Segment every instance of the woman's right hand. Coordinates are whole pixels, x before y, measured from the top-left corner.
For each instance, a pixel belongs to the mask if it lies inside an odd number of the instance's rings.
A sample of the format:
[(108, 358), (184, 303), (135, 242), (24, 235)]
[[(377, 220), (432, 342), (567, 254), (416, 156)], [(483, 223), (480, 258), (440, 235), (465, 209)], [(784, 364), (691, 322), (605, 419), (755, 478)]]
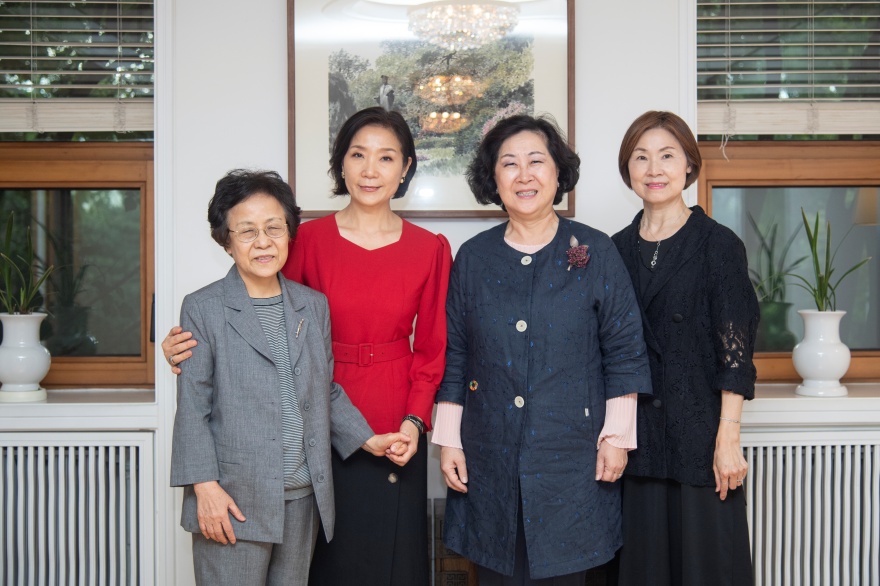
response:
[(237, 506), (231, 496), (221, 487), (216, 480), (193, 484), (197, 500), (197, 511), (199, 527), (204, 537), (222, 544), (230, 543), (235, 544), (236, 540), (233, 528), (229, 516), (230, 512), (239, 522), (245, 522), (246, 518)]
[(164, 339), (161, 345), (165, 359), (171, 366), (171, 370), (175, 375), (179, 375), (182, 371), (179, 364), (192, 356), (191, 348), (197, 345), (197, 341), (192, 339), (192, 332), (184, 332), (180, 326), (173, 326), (169, 333)]
[(440, 455), (440, 466), (447, 486), (452, 489), (462, 493), (467, 493), (468, 490), (466, 484), (468, 481), (466, 460), (463, 449), (443, 446), (442, 445)]

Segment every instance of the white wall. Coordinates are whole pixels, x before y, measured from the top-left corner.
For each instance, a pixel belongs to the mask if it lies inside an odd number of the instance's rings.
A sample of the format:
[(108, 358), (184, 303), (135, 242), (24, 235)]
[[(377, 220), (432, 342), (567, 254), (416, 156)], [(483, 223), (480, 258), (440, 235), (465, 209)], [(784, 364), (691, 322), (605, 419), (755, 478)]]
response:
[[(243, 3), (237, 0), (157, 0), (157, 235), (157, 331), (161, 336), (176, 320), (183, 295), (225, 275), (231, 261), (207, 234), (206, 209), (215, 182), (232, 167), (274, 168), (286, 176), (286, 8), (284, 0)], [(576, 146), (582, 160), (581, 177), (577, 190), (576, 219), (612, 234), (624, 226), (640, 208), (638, 199), (622, 185), (615, 165), (619, 142), (630, 121), (647, 109), (676, 110), (692, 123), (695, 106), (692, 0), (636, 0), (632, 2), (588, 2), (576, 0)], [(156, 388), (164, 427), (157, 438), (157, 534), (158, 584), (193, 584), (188, 535), (177, 527), (181, 491), (167, 488), (169, 447), (174, 400), (174, 381), (159, 357)], [(430, 220), (416, 223), (447, 236), (455, 249), (469, 237), (495, 224), (498, 220)], [(429, 495), (442, 496), (444, 488), (432, 463)]]

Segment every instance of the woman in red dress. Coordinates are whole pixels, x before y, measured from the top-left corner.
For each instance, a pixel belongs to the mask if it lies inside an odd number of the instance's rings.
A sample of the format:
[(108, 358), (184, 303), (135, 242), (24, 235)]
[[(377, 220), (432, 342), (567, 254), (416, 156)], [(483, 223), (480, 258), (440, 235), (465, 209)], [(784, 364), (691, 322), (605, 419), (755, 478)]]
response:
[[(447, 240), (403, 220), (391, 210), (390, 200), (404, 195), (417, 167), (413, 138), (401, 114), (374, 107), (357, 112), (341, 127), (332, 151), (330, 173), (335, 182), (334, 195), (350, 195), (349, 205), (335, 214), (301, 225), (283, 274), (325, 294), (329, 300), (335, 369), (333, 375), (376, 433), (400, 431), (420, 440), (410, 442), (408, 451), (392, 463), (353, 456), (344, 462), (334, 454), (333, 465), (337, 512), (335, 534), (331, 544), (319, 535), (311, 570), (310, 585), (358, 584), (416, 586), (429, 584), (426, 502), (427, 488), (427, 452), (424, 432), (428, 430), (435, 395), (442, 378), (446, 341), (445, 302), (452, 254)], [(188, 358), (193, 339), (175, 328), (162, 344), (167, 359), (174, 365)]]

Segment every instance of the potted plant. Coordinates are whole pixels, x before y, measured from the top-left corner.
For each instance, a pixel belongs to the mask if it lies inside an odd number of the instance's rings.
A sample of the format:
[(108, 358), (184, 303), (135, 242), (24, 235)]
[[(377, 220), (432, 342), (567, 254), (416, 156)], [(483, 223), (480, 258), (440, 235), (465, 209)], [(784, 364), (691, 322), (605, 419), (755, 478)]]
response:
[(5, 234), (0, 251), (0, 306), (4, 311), (0, 316), (3, 329), (3, 336), (0, 350), (0, 402), (18, 402), (43, 400), (46, 396), (46, 391), (38, 385), (48, 372), (50, 363), (50, 353), (39, 342), (39, 325), (47, 314), (36, 312), (42, 305), (41, 288), (53, 270), (52, 266), (42, 267), (35, 254), (30, 229), (26, 231), (23, 255), (13, 252), (14, 213), (10, 213), (6, 225)]
[(761, 316), (756, 337), (756, 351), (791, 351), (796, 341), (794, 334), (789, 330), (787, 325), (788, 313), (791, 303), (786, 302), (786, 275), (807, 258), (803, 256), (786, 265), (786, 259), (799, 230), (793, 231), (780, 250), (777, 246), (778, 224), (773, 222), (765, 235), (751, 214), (747, 214), (748, 221), (758, 238), (760, 246), (756, 266), (750, 268), (751, 281), (758, 297)]
[(813, 270), (810, 278), (796, 274), (790, 275), (798, 280), (794, 283), (808, 292), (815, 303), (816, 310), (798, 310), (804, 321), (804, 338), (793, 350), (792, 355), (795, 369), (803, 378), (803, 383), (797, 387), (797, 394), (811, 396), (842, 396), (847, 394), (847, 388), (840, 384), (840, 378), (844, 376), (850, 364), (850, 352), (848, 347), (840, 341), (839, 324), (846, 312), (836, 310), (836, 297), (837, 289), (845, 278), (867, 263), (871, 257), (861, 260), (835, 279), (834, 263), (839, 246), (831, 253), (832, 238), (830, 222), (826, 221), (824, 241), (820, 252), (820, 225), (818, 212), (812, 225), (801, 208), (804, 227), (808, 241)]

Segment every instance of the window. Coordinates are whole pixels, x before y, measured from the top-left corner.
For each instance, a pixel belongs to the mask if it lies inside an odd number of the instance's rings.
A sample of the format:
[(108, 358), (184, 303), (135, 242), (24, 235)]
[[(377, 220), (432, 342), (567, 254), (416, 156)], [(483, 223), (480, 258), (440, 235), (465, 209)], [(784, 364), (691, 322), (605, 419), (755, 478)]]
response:
[[(792, 268), (791, 264), (806, 253), (800, 209), (833, 223), (834, 246), (850, 231), (834, 265), (842, 271), (868, 255), (876, 258), (845, 281), (839, 292), (838, 308), (848, 311), (840, 332), (853, 354), (848, 380), (880, 379), (880, 317), (876, 303), (880, 296), (880, 259), (878, 255), (878, 229), (858, 206), (867, 205), (876, 215), (880, 168), (880, 127), (880, 1), (840, 2), (809, 0), (697, 0), (697, 90), (700, 145), (705, 163), (698, 183), (699, 201), (714, 218), (732, 228), (746, 243), (754, 284), (763, 300), (757, 364), (759, 381), (799, 380), (791, 361), (790, 346), (801, 337), (802, 323), (795, 310), (812, 306), (792, 278), (772, 279), (761, 237), (771, 244), (777, 264), (790, 238), (794, 238), (785, 258), (790, 272), (808, 274), (807, 260)], [(706, 139), (723, 138), (722, 144)]]
[[(719, 143), (700, 142), (704, 163), (699, 181), (700, 204), (718, 221), (732, 228), (746, 243), (751, 268), (762, 274), (754, 275), (759, 283), (767, 277), (766, 264), (760, 265), (761, 246), (758, 231), (768, 238), (776, 225), (775, 255), (777, 263), (789, 238), (796, 234), (786, 257), (789, 265), (806, 254), (800, 207), (812, 218), (818, 212), (832, 223), (833, 247), (838, 245), (849, 230), (834, 265), (842, 272), (866, 256), (874, 257), (867, 265), (848, 277), (838, 292), (838, 308), (848, 312), (841, 325), (841, 338), (852, 350), (852, 361), (847, 380), (877, 380), (880, 376), (880, 274), (880, 229), (877, 225), (878, 195), (880, 188), (880, 142), (863, 141), (858, 143), (836, 142), (824, 143), (730, 142), (722, 153)], [(763, 381), (798, 380), (791, 361), (790, 349), (793, 341), (801, 339), (802, 325), (796, 310), (814, 308), (805, 294), (793, 284), (794, 279), (785, 279), (784, 291), (765, 289), (765, 302), (776, 301), (790, 306), (762, 303), (761, 347), (756, 355), (759, 379)], [(805, 261), (790, 271), (807, 275), (810, 268)]]
[(51, 315), (45, 321), (40, 335), (52, 354), (52, 366), (44, 385), (119, 385), (132, 386), (153, 384), (154, 345), (149, 341), (153, 284), (153, 145), (142, 143), (101, 144), (97, 143), (0, 143), (0, 209), (4, 221), (9, 210), (15, 210), (17, 225), (30, 224), (36, 250), (42, 261), (57, 267), (44, 292), (44, 303)]
[(45, 140), (57, 132), (151, 132), (153, 128), (153, 0), (4, 0), (0, 12), (0, 132), (23, 133), (13, 140)]
[(5, 0), (0, 11), (0, 142), (0, 212), (15, 209), (17, 222), (30, 224), (40, 258), (58, 269), (44, 288), (44, 304), (51, 314), (43, 323), (41, 336), (53, 355), (51, 370), (43, 385), (64, 386), (145, 386), (153, 383), (153, 345), (149, 342), (153, 285), (153, 74), (153, 0)]
[(769, 135), (810, 135), (815, 137), (836, 138), (840, 135), (880, 135), (880, 1), (867, 0), (855, 2), (805, 0), (776, 0), (761, 2), (750, 0), (699, 0), (697, 4), (697, 91), (700, 134), (716, 136)]

